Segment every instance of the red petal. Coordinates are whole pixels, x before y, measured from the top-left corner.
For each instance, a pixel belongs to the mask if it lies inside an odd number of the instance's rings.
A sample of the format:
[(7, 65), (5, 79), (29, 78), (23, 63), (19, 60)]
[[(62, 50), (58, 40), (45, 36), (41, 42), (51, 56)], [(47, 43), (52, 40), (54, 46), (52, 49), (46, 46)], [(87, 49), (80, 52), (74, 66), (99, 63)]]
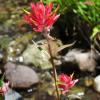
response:
[(60, 77), (60, 81), (64, 82), (65, 84), (70, 82), (70, 77), (64, 74), (63, 73)]
[(32, 29), (36, 32), (42, 32), (43, 31), (43, 27), (42, 27), (39, 26)]
[(43, 20), (45, 15), (45, 7), (43, 3), (42, 4), (41, 2), (37, 3), (36, 7), (37, 5), (37, 9), (38, 15), (40, 20)]
[(60, 14), (58, 14), (58, 16), (57, 14), (53, 20), (54, 20), (53, 23), (54, 21), (53, 25), (60, 16)]
[(24, 15), (24, 20), (30, 24), (31, 23), (30, 19), (28, 15)]
[(55, 13), (53, 15), (47, 18), (45, 22), (45, 26), (47, 26), (51, 27), (56, 21), (59, 17), (59, 15), (56, 16)]
[(36, 4), (38, 11), (39, 9), (40, 13), (45, 14), (45, 8), (44, 4), (40, 2), (41, 3), (37, 3), (37, 6)]
[(53, 14), (53, 15), (46, 18), (45, 22), (45, 26), (51, 26), (53, 22), (53, 20), (55, 16), (55, 14)]
[[(39, 10), (39, 7), (40, 3), (37, 3), (36, 5), (33, 3), (31, 3), (31, 7), (32, 11), (31, 14), (33, 18), (34, 16), (34, 20), (41, 21), (41, 14)], [(40, 21), (40, 23), (41, 23), (41, 22)]]
[(41, 20), (37, 19), (37, 17), (32, 14), (30, 14), (30, 18), (38, 24), (36, 25), (41, 25)]
[(47, 17), (49, 13), (50, 14), (53, 7), (53, 3), (52, 2), (48, 4), (45, 8), (45, 15), (47, 15)]
[(32, 11), (35, 11), (36, 5), (33, 3), (30, 4), (31, 6)]

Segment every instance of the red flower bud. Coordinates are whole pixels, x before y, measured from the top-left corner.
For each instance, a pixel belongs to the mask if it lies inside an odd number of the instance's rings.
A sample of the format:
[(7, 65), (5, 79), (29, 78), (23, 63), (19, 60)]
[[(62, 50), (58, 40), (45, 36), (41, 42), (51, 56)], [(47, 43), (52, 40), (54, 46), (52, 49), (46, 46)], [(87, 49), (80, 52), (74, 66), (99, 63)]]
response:
[(71, 76), (64, 75), (66, 74), (61, 74), (59, 77), (59, 82), (62, 84), (58, 84), (58, 86), (62, 93), (63, 94), (67, 92), (68, 92), (69, 89), (74, 86), (77, 81), (78, 83), (78, 79), (73, 80), (72, 78), (73, 78), (72, 74)]

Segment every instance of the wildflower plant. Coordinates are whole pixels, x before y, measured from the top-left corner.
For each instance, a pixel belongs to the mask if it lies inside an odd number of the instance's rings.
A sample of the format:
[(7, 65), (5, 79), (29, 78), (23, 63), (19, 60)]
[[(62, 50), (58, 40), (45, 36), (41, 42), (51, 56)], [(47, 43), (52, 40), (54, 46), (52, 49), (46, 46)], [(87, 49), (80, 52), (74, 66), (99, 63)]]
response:
[(59, 6), (53, 11), (52, 12), (53, 4), (54, 3), (49, 3), (48, 5), (44, 5), (42, 1), (38, 2), (36, 4), (32, 3), (31, 4), (31, 12), (29, 12), (25, 10), (23, 10), (27, 13), (26, 14), (24, 17), (25, 21), (32, 26), (33, 30), (36, 32), (41, 32), (47, 41), (48, 43), (48, 47), (51, 58), (51, 61), (53, 69), (54, 78), (56, 90), (57, 94), (58, 100), (60, 100), (58, 88), (57, 83), (57, 76), (56, 69), (54, 63), (52, 52), (51, 48), (50, 41), (54, 39), (54, 38), (50, 36), (50, 30), (53, 25), (59, 17), (60, 15), (59, 13), (57, 16), (57, 11), (59, 7)]
[[(45, 5), (43, 4), (42, 0), (41, 1), (36, 3), (35, 5), (35, 3), (31, 3), (31, 11), (29, 12), (25, 10), (24, 10), (26, 14), (24, 16), (25, 21), (30, 25), (32, 26), (33, 31), (37, 32), (41, 32), (44, 37), (47, 41), (48, 43), (48, 47), (49, 53), (51, 57), (51, 62), (53, 70), (53, 74), (55, 85), (57, 95), (58, 99), (59, 100), (60, 100), (59, 89), (59, 87), (64, 87), (63, 90), (64, 88), (64, 92), (65, 92), (77, 82), (75, 81), (74, 80), (73, 82), (72, 77), (64, 76), (66, 75), (61, 75), (59, 81), (62, 81), (66, 84), (64, 85), (60, 85), (56, 82), (58, 81), (57, 74), (55, 66), (52, 52), (51, 47), (51, 43), (49, 42), (55, 39), (51, 36), (50, 35), (50, 31), (53, 25), (57, 20), (59, 18), (60, 14), (57, 14), (58, 8), (59, 10), (59, 4), (56, 9), (52, 11), (53, 7), (53, 3), (50, 2), (49, 4)], [(70, 87), (68, 88), (67, 89), (67, 84)], [(68, 79), (68, 83), (67, 81)]]
[(78, 79), (73, 79), (73, 74), (69, 76), (65, 74), (61, 73), (63, 74), (59, 75), (58, 80), (58, 87), (60, 90), (62, 95), (63, 94), (64, 94), (69, 91), (69, 89), (73, 87), (78, 81)]
[(0, 81), (0, 94), (5, 94), (8, 90), (9, 86), (9, 82), (3, 82), (1, 79)]
[(4, 94), (8, 91), (9, 87), (9, 80), (8, 82), (4, 82), (4, 74), (0, 80), (0, 100), (2, 100), (3, 97), (4, 99)]

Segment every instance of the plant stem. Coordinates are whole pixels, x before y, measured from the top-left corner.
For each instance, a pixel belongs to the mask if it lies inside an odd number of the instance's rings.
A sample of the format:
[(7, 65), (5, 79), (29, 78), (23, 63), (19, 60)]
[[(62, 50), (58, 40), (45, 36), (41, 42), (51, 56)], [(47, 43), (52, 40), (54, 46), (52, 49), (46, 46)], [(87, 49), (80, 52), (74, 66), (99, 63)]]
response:
[(57, 78), (57, 74), (54, 62), (52, 52), (50, 41), (52, 41), (47, 37), (45, 37), (47, 41), (48, 44), (48, 48), (51, 59), (51, 63), (53, 68), (53, 73), (55, 86), (58, 99), (59, 100), (60, 100), (59, 89), (58, 91)]
[(0, 100), (5, 100), (4, 97), (4, 95), (2, 94), (0, 94)]

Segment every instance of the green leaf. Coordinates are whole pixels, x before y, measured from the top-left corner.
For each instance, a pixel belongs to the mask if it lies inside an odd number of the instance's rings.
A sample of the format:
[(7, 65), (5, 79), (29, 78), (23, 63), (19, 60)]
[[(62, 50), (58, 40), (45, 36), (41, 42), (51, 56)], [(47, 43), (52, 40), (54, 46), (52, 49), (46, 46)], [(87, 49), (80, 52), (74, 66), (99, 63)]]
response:
[(2, 87), (4, 83), (3, 80), (0, 80), (0, 87)]
[(55, 83), (58, 85), (67, 85), (63, 82), (59, 81)]
[(93, 32), (91, 36), (91, 39), (95, 38), (96, 35), (99, 31), (100, 33), (100, 25), (97, 26), (93, 28)]

